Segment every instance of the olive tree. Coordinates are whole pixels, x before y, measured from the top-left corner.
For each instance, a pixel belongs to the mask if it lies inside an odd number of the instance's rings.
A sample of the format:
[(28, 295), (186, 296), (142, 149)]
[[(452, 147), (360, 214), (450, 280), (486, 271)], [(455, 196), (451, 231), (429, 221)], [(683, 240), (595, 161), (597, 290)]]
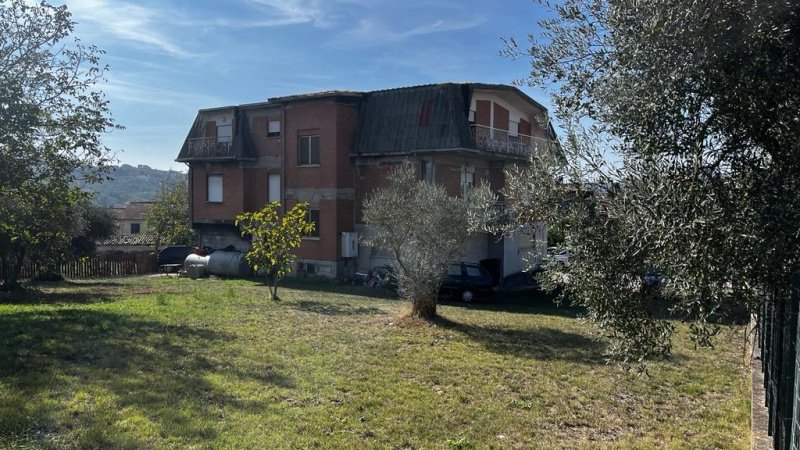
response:
[(70, 37), (75, 26), (65, 5), (53, 6), (43, 2), (35, 4), (21, 0), (0, 1), (0, 126), (0, 259), (3, 269), (4, 288), (16, 286), (21, 264), (25, 258), (49, 258), (62, 253), (70, 243), (69, 222), (71, 207), (86, 198), (87, 194), (78, 190), (74, 183), (78, 174), (89, 182), (101, 181), (105, 167), (111, 162), (109, 151), (101, 142), (101, 135), (115, 127), (108, 109), (108, 103), (96, 85), (103, 79), (106, 69), (99, 61), (101, 51)]
[(414, 165), (406, 161), (395, 168), (389, 175), (386, 186), (375, 190), (364, 202), (363, 221), (371, 227), (365, 238), (365, 243), (389, 252), (396, 262), (399, 291), (412, 302), (411, 316), (428, 320), (437, 317), (437, 296), (440, 285), (446, 274), (448, 265), (460, 255), (471, 232), (479, 229), (480, 222), (495, 199), (485, 186), (476, 187), (464, 197), (451, 197), (444, 187), (419, 180)]
[[(791, 1), (722, 0), (718, 2), (590, 0), (564, 0), (553, 6), (552, 18), (540, 22), (541, 35), (531, 37), (526, 47), (509, 38), (506, 55), (530, 58), (532, 70), (526, 82), (551, 89), (556, 115), (568, 133), (564, 142), (566, 162), (559, 166), (540, 161), (541, 170), (510, 173), (509, 197), (532, 200), (520, 209), (547, 213), (549, 220), (566, 219), (565, 240), (573, 255), (571, 264), (550, 272), (551, 281), (560, 281), (572, 299), (583, 305), (611, 339), (610, 355), (634, 361), (653, 354), (669, 354), (672, 326), (652, 313), (660, 303), (690, 320), (694, 339), (701, 345), (710, 345), (719, 318), (733, 307), (752, 311), (771, 292), (781, 297), (790, 288), (789, 278), (800, 269), (800, 129), (798, 125), (800, 58), (800, 5)], [(556, 209), (545, 209), (534, 189), (560, 191), (565, 204)], [(655, 294), (642, 275), (654, 266), (663, 273), (664, 281)]]

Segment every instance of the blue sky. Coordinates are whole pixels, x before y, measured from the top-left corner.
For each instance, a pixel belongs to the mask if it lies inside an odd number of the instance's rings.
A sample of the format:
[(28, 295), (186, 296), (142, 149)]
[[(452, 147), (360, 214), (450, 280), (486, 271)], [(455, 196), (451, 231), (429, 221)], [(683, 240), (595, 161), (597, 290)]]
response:
[[(109, 98), (114, 118), (127, 129), (109, 134), (104, 142), (115, 151), (120, 163), (149, 165), (154, 168), (185, 170), (184, 164), (173, 162), (199, 108), (263, 101), (269, 97), (333, 89), (370, 90), (446, 81), (468, 81), (508, 83), (528, 75), (528, 61), (512, 61), (497, 54), (503, 47), (501, 37), (513, 36), (524, 43), (528, 33), (536, 32), (536, 23), (544, 8), (531, 0), (454, 0), (432, 1), (410, 0), (234, 0), (222, 1), (188, 0), (177, 1), (125, 0), (65, 0), (77, 24), (76, 36), (107, 51), (103, 61), (110, 66), (108, 81), (102, 88)], [(549, 97), (537, 88), (521, 88), (549, 108)]]

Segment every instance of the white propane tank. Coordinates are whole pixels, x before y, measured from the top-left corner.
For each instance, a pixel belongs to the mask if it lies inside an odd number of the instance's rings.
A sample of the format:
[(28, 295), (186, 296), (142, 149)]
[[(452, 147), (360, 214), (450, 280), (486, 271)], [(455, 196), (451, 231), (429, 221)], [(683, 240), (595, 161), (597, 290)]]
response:
[(216, 251), (207, 257), (208, 261), (206, 269), (207, 273), (220, 276), (246, 276), (250, 274), (250, 269), (245, 257), (245, 253), (224, 251)]
[(189, 267), (194, 265), (198, 265), (207, 268), (209, 260), (209, 256), (203, 256), (195, 254), (188, 255), (183, 264), (184, 271), (188, 271)]

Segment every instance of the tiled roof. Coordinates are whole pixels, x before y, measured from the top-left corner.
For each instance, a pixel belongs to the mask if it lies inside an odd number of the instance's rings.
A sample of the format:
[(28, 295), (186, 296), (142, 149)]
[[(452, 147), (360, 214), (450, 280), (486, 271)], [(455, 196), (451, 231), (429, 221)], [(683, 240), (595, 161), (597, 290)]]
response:
[(136, 233), (138, 234), (124, 235), (116, 234), (107, 239), (97, 241), (95, 245), (102, 246), (154, 246), (156, 242), (156, 235), (152, 234)]

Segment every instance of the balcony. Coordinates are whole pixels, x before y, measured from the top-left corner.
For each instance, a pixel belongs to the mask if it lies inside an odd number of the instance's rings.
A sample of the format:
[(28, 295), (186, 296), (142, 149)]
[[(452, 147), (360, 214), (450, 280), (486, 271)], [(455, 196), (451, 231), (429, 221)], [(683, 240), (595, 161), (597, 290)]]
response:
[(474, 124), (470, 126), (475, 144), (478, 149), (496, 153), (525, 157), (529, 157), (537, 154), (542, 150), (553, 144), (553, 141), (521, 134), (512, 134), (504, 130)]
[(216, 137), (206, 137), (202, 138), (190, 138), (188, 141), (188, 156), (191, 158), (207, 158), (211, 159), (218, 158), (233, 158), (234, 156), (231, 150), (231, 139), (223, 140)]

